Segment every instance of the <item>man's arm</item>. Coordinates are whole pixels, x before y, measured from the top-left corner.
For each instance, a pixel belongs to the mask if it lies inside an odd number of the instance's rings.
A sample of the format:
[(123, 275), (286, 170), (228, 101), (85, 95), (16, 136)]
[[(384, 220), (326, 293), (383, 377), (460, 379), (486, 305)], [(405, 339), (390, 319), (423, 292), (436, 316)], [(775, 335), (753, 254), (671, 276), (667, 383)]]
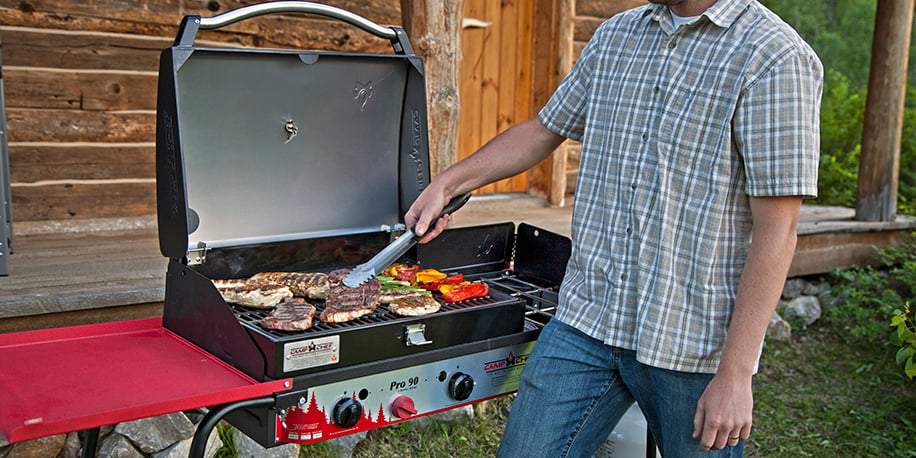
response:
[(450, 167), (432, 181), (411, 206), (405, 216), (405, 221), (408, 226), (415, 224), (415, 233), (423, 236), (421, 243), (430, 240), (443, 231), (449, 220), (447, 216), (435, 222), (433, 220), (452, 197), (471, 191), (488, 184), (520, 173), (532, 167), (544, 159), (566, 139), (550, 131), (536, 117), (512, 127), (492, 139), (472, 155)]
[(753, 400), (751, 382), (760, 346), (782, 291), (794, 253), (797, 239), (796, 226), (802, 202), (801, 196), (749, 198), (753, 221), (752, 239), (745, 265), (740, 281), (737, 299), (718, 371), (699, 400), (695, 420), (695, 437), (700, 437), (700, 450), (718, 449), (738, 443), (735, 435), (746, 441), (751, 431)]

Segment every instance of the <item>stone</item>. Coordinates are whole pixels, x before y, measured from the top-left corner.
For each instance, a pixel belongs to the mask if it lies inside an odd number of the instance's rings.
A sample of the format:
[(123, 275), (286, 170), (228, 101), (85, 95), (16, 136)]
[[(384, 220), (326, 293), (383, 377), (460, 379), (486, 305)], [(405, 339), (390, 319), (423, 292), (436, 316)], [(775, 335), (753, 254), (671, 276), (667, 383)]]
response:
[(255, 441), (239, 431), (235, 429), (234, 434), (234, 440), (239, 458), (298, 458), (299, 452), (299, 447), (295, 444), (285, 444), (269, 448), (265, 448)]
[[(183, 440), (159, 452), (153, 454), (151, 458), (184, 458), (189, 456), (191, 445), (193, 441), (193, 437)], [(216, 454), (223, 444), (216, 429), (213, 429), (208, 438), (204, 454), (204, 458), (213, 458)]]
[(803, 279), (799, 278), (793, 278), (791, 279), (787, 279), (784, 286), (782, 294), (782, 298), (789, 300), (799, 297), (802, 293), (807, 285), (808, 282)]
[(179, 412), (117, 424), (115, 432), (129, 438), (143, 453), (156, 453), (179, 441), (192, 437), (195, 431), (194, 426), (183, 413)]
[(333, 451), (340, 458), (351, 458), (353, 455), (353, 451), (358, 444), (367, 437), (368, 433), (364, 431), (324, 441), (327, 447)]
[(80, 458), (81, 442), (78, 433), (72, 432), (67, 434), (65, 442), (62, 448), (56, 458)]
[(831, 290), (831, 285), (827, 282), (822, 282), (818, 283), (808, 283), (803, 290), (802, 294), (810, 296), (818, 296), (829, 293)]
[(117, 433), (113, 433), (108, 435), (100, 441), (100, 446), (96, 456), (99, 458), (143, 458), (144, 456), (141, 452), (137, 450), (129, 439)]
[(63, 447), (66, 440), (66, 434), (58, 434), (60, 435), (49, 436), (28, 441), (15, 443), (8, 447), (7, 452), (7, 457), (24, 458), (38, 458), (55, 457)]
[(820, 319), (822, 312), (821, 306), (819, 300), (813, 296), (801, 296), (787, 302), (781, 309), (781, 314), (787, 321), (799, 323), (803, 328), (808, 326)]
[(787, 341), (791, 339), (791, 326), (787, 321), (782, 318), (778, 312), (775, 312), (771, 318), (766, 334), (766, 338), (775, 341)]

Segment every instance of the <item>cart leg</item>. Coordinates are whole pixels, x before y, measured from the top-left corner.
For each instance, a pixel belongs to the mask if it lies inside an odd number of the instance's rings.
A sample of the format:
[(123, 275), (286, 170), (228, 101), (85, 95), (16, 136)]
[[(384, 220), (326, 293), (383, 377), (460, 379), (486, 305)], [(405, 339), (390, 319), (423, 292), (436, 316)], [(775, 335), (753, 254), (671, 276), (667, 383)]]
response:
[(84, 441), (83, 441), (81, 457), (84, 458), (94, 457), (98, 454), (96, 450), (100, 433), (100, 428), (96, 427), (85, 431), (86, 435)]
[(247, 408), (270, 407), (274, 405), (275, 401), (274, 397), (264, 397), (233, 402), (214, 407), (208, 412), (198, 426), (192, 441), (189, 453), (189, 458), (203, 458), (206, 450), (206, 443), (212, 431), (223, 417), (238, 409)]

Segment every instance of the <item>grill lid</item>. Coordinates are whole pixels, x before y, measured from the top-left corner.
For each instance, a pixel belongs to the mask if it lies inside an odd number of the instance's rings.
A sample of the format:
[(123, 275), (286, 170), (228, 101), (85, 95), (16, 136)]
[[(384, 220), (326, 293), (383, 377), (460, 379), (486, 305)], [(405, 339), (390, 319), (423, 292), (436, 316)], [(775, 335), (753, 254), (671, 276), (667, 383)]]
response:
[[(175, 45), (163, 51), (160, 62), (157, 131), (157, 189), (161, 253), (179, 260), (195, 250), (390, 230), (402, 228), (401, 216), (429, 181), (428, 146), (422, 59), (414, 55), (372, 54), (212, 48), (196, 47), (181, 31)], [(411, 51), (399, 41), (395, 49)]]

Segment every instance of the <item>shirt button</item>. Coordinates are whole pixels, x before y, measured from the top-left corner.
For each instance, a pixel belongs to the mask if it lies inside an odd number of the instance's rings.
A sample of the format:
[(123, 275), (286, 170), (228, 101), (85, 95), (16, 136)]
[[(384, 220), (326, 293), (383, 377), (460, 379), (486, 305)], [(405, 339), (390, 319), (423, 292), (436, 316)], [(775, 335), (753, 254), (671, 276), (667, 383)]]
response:
[(637, 189), (637, 185), (638, 184), (634, 183), (632, 184), (631, 185), (631, 189), (635, 190)]
[(660, 87), (656, 85), (654, 88), (654, 92), (657, 93), (660, 91)]
[(647, 141), (649, 137), (647, 133), (643, 133), (645, 134), (642, 134), (642, 139), (644, 142)]
[(631, 235), (633, 231), (632, 228), (633, 227), (627, 227), (626, 230), (627, 235)]
[(671, 40), (668, 44), (668, 48), (673, 49), (677, 48), (676, 47), (676, 40)]
[(622, 273), (624, 274), (621, 274), (620, 278), (622, 281), (626, 281), (628, 279), (628, 275), (626, 273)]

